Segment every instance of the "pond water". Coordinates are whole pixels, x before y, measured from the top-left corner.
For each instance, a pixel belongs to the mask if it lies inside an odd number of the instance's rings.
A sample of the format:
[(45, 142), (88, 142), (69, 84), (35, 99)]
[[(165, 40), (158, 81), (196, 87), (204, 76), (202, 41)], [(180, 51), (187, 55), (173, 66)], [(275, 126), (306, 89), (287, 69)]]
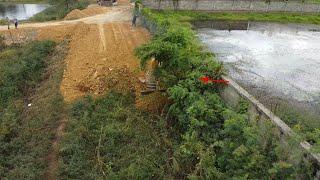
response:
[(216, 54), (218, 59), (224, 63), (230, 76), (248, 89), (253, 88), (258, 89), (266, 95), (275, 96), (281, 98), (292, 99), (299, 102), (310, 102), (318, 104), (320, 97), (320, 26), (286, 25), (270, 23), (250, 23), (247, 30), (217, 30), (210, 28), (204, 28), (198, 29), (200, 39), (210, 50)]
[(0, 3), (0, 19), (4, 19), (4, 18), (8, 17), (11, 19), (17, 18), (19, 20), (24, 20), (28, 19), (34, 15), (46, 9), (46, 8), (50, 6), (47, 4), (16, 4), (4, 3)]

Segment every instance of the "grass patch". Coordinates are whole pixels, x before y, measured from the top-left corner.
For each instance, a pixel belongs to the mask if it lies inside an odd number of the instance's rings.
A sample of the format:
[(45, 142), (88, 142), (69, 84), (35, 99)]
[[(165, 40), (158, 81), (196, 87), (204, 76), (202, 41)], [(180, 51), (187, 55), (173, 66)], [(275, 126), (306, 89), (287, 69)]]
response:
[[(46, 157), (51, 146), (51, 140), (58, 122), (63, 114), (63, 99), (59, 91), (59, 87), (64, 67), (62, 61), (66, 47), (60, 47), (55, 50), (55, 43), (51, 41), (37, 41), (20, 47), (9, 47), (0, 54), (1, 71), (0, 92), (1, 97), (0, 108), (0, 177), (7, 179), (36, 179), (43, 178), (47, 166)], [(26, 106), (31, 103), (30, 107)]]
[(135, 108), (133, 96), (128, 95), (124, 96), (116, 93), (111, 93), (94, 100), (90, 97), (85, 98), (73, 104), (70, 113), (71, 118), (67, 127), (67, 133), (61, 145), (60, 154), (62, 161), (60, 168), (60, 179), (77, 179), (80, 177), (83, 179), (148, 179), (157, 178), (161, 179), (165, 177), (166, 172), (170, 171), (169, 164), (169, 153), (167, 133), (164, 119), (156, 116), (141, 112)]

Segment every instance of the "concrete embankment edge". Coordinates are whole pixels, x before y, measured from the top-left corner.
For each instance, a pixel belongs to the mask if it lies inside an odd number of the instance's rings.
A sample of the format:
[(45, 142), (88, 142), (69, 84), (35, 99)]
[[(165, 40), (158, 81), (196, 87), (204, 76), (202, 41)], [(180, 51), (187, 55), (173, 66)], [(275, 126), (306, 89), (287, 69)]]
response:
[(177, 1), (171, 0), (144, 0), (143, 3), (146, 6), (152, 9), (168, 9), (183, 10), (206, 11), (239, 11), (262, 12), (276, 12), (309, 13), (320, 13), (320, 3), (309, 3), (301, 1), (271, 1), (269, 2), (261, 0), (175, 0)]

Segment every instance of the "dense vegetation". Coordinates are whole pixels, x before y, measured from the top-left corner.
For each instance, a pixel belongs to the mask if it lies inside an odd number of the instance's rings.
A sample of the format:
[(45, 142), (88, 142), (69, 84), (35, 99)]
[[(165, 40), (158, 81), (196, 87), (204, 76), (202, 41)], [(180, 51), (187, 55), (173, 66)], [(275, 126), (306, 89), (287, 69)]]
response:
[(43, 21), (58, 20), (63, 18), (70, 12), (75, 9), (83, 9), (87, 7), (89, 3), (88, 0), (52, 0), (50, 1), (49, 1), (52, 6), (37, 14), (30, 19), (32, 21)]
[(59, 85), (62, 75), (62, 70), (61, 57), (62, 51), (54, 51), (55, 47), (55, 43), (51, 41), (38, 41), (23, 45), (12, 45), (1, 50), (0, 57), (0, 153), (0, 177), (6, 179), (38, 179), (43, 176), (47, 165), (45, 158), (51, 146), (51, 139), (53, 135), (52, 129), (57, 125), (55, 124), (60, 118), (62, 110), (63, 100), (59, 92)]
[[(209, 151), (212, 155), (210, 162), (215, 162), (211, 168), (202, 167), (201, 171), (196, 175), (205, 175), (206, 171), (218, 173), (224, 177), (242, 177), (259, 178), (264, 177), (269, 173), (269, 177), (274, 177), (271, 172), (275, 173), (272, 168), (289, 167), (294, 169), (294, 165), (284, 166), (278, 164), (287, 161), (283, 157), (276, 153), (276, 149), (280, 147), (274, 143), (272, 134), (268, 140), (266, 133), (264, 138), (275, 148), (267, 149), (261, 149), (253, 144), (258, 144), (263, 147), (263, 142), (259, 138), (259, 131), (264, 131), (265, 127), (260, 129), (253, 124), (247, 122), (247, 117), (233, 112), (226, 108), (217, 94), (219, 88), (212, 84), (204, 85), (199, 82), (199, 78), (203, 76), (208, 76), (216, 79), (220, 77), (223, 71), (221, 66), (210, 53), (205, 52), (196, 39), (188, 23), (181, 23), (181, 16), (168, 13), (158, 13), (145, 10), (144, 14), (152, 25), (150, 26), (157, 28), (156, 33), (152, 41), (148, 44), (143, 46), (137, 50), (137, 55), (142, 59), (142, 63), (153, 56), (161, 64), (156, 71), (155, 75), (166, 84), (169, 89), (168, 93), (170, 98), (174, 102), (168, 109), (169, 114), (171, 115), (170, 120), (177, 130), (183, 134), (180, 149), (176, 152), (182, 152), (183, 157), (180, 161), (183, 166), (190, 165), (195, 167), (195, 172), (202, 162), (201, 156), (205, 149), (214, 148)], [(241, 147), (245, 147), (245, 153), (250, 148), (252, 152), (244, 156), (250, 161), (241, 160), (237, 161), (234, 155)], [(280, 168), (275, 171), (283, 175), (294, 176), (294, 171), (288, 173), (288, 171)], [(255, 161), (255, 155), (252, 151), (257, 151), (259, 155), (262, 159)], [(223, 145), (218, 147), (216, 151), (215, 146), (219, 141)], [(246, 134), (250, 128), (251, 135), (247, 138)], [(187, 166), (189, 171), (184, 173), (192, 173), (191, 168)], [(255, 173), (259, 167), (261, 167), (261, 172)], [(249, 166), (254, 169), (244, 169)], [(265, 152), (268, 156), (264, 157)], [(221, 160), (225, 163), (220, 164)]]
[[(175, 19), (181, 22), (204, 21), (209, 20), (246, 21), (266, 21), (270, 22), (291, 23), (299, 23), (320, 24), (320, 15), (305, 14), (275, 13), (239, 13), (223, 12), (211, 13), (203, 12), (181, 11), (161, 11), (156, 14), (160, 14), (163, 18)], [(302, 136), (309, 142), (314, 145), (315, 149), (320, 150), (320, 135), (319, 112), (312, 112), (312, 111), (291, 105), (285, 100), (281, 99), (279, 103), (277, 103), (277, 108), (272, 110), (288, 124), (293, 130), (297, 132)], [(268, 102), (265, 103), (268, 105)], [(313, 108), (316, 109), (317, 107)]]
[(247, 119), (245, 105), (239, 106), (239, 114), (231, 111), (224, 107), (217, 96), (213, 94), (210, 100), (217, 99), (211, 103), (211, 111), (218, 111), (224, 120), (219, 128), (215, 128), (216, 124), (211, 119), (217, 117), (213, 114), (201, 124), (196, 122), (189, 124), (190, 128), (184, 130), (179, 126), (183, 123), (177, 123), (177, 127), (163, 118), (141, 112), (134, 107), (134, 98), (129, 95), (124, 96), (116, 93), (109, 93), (103, 97), (93, 100), (90, 96), (73, 104), (70, 113), (71, 118), (60, 151), (61, 160), (59, 176), (63, 179), (75, 179), (80, 177), (84, 179), (98, 179), (103, 177), (107, 179), (148, 179), (155, 178), (160, 179), (173, 178), (177, 179), (194, 178), (211, 178), (225, 179), (232, 178), (262, 178), (269, 177), (275, 179), (280, 179), (298, 177), (311, 178), (311, 168), (301, 162), (299, 149), (292, 154), (291, 144), (280, 144), (278, 131), (270, 123), (257, 121), (250, 124)]

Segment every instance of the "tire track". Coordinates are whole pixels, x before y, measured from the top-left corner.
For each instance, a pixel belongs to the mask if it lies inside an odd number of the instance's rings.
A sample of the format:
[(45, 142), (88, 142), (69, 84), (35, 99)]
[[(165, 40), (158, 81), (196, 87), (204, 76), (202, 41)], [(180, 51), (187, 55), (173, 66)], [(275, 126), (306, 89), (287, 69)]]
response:
[(100, 53), (101, 53), (106, 50), (106, 39), (105, 35), (104, 28), (103, 24), (98, 24), (99, 35), (100, 39)]

